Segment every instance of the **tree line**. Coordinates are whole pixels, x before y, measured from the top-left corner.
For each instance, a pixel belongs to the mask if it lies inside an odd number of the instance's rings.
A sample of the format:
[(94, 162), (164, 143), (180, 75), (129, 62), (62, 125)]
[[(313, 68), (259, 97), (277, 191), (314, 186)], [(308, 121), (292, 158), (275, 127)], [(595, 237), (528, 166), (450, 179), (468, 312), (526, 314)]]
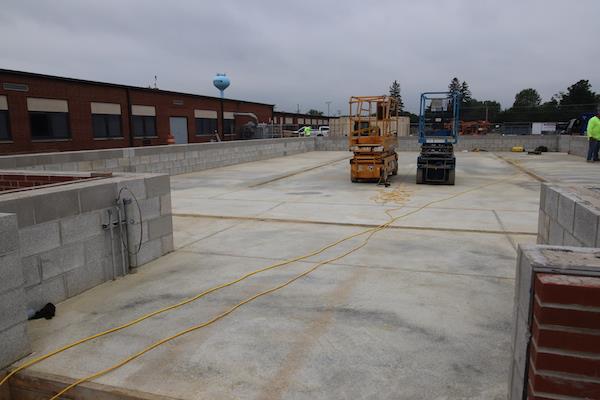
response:
[[(588, 80), (582, 79), (573, 84), (566, 89), (552, 96), (548, 101), (544, 102), (536, 89), (532, 88), (526, 88), (521, 90), (515, 95), (515, 99), (511, 107), (503, 109), (498, 101), (492, 100), (478, 100), (473, 97), (467, 82), (453, 77), (448, 86), (448, 91), (452, 93), (459, 93), (461, 100), (461, 110), (460, 114), (461, 120), (467, 121), (480, 120), (487, 120), (491, 122), (526, 122), (565, 121), (576, 118), (585, 113), (592, 113), (596, 112), (600, 99), (600, 95), (594, 92)], [(398, 100), (400, 115), (410, 116), (412, 122), (418, 122), (418, 115), (404, 111), (400, 90), (400, 84), (395, 80), (390, 87), (390, 95)]]

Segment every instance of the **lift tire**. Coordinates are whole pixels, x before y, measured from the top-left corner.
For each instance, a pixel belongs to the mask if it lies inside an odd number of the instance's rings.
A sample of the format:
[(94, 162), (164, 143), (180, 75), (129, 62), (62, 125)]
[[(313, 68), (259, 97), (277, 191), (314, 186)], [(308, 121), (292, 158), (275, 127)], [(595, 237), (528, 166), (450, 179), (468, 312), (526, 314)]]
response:
[(448, 172), (448, 177), (447, 184), (450, 185), (455, 185), (455, 170), (452, 170)]
[(358, 181), (359, 180), (353, 177), (351, 177), (351, 182), (353, 183), (357, 183)]
[(394, 167), (391, 173), (392, 176), (396, 176), (398, 172), (398, 164), (397, 159), (394, 163)]
[(424, 170), (420, 169), (418, 169), (416, 175), (416, 183), (419, 184), (423, 184), (424, 182)]

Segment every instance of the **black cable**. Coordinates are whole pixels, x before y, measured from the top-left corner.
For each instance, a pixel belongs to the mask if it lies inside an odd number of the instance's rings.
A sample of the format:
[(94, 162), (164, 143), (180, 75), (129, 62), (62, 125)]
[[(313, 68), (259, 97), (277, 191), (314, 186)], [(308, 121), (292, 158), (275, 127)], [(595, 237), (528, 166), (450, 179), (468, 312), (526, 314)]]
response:
[[(122, 190), (127, 190), (131, 195), (135, 201), (138, 210), (140, 230), (140, 234), (139, 243), (135, 252), (130, 252), (129, 248), (126, 243), (123, 239), (123, 237), (120, 238), (122, 242), (129, 255), (135, 255), (139, 254), (142, 245), (143, 235), (143, 230), (142, 217), (141, 208), (137, 199), (135, 195), (127, 186), (123, 186), (119, 191), (116, 201), (117, 205), (121, 197)], [(126, 204), (123, 204), (124, 209), (125, 208)], [(121, 221), (118, 222), (121, 223)]]

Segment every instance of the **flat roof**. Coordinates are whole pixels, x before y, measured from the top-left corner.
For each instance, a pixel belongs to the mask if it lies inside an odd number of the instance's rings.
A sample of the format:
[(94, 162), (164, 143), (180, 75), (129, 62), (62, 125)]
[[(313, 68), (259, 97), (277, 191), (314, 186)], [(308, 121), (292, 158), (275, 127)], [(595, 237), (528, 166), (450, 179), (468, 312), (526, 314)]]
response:
[[(203, 95), (191, 93), (173, 91), (136, 86), (89, 80), (42, 74), (30, 72), (4, 69), (0, 69), (0, 74), (10, 74), (25, 77), (32, 77), (37, 78), (58, 80), (67, 82), (92, 85), (100, 85), (126, 89), (131, 89), (177, 95), (182, 95), (186, 96), (199, 97), (219, 100), (221, 97)], [(273, 107), (275, 104), (264, 103), (252, 101), (227, 98), (224, 100), (233, 101), (263, 105)]]

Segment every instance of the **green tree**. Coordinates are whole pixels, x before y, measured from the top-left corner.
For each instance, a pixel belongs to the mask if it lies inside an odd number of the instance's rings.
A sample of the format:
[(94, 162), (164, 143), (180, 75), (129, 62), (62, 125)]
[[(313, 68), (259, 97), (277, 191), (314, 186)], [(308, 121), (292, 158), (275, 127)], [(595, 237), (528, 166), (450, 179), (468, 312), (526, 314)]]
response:
[(588, 80), (580, 80), (574, 84), (569, 86), (566, 93), (560, 93), (560, 105), (589, 104), (596, 103), (597, 99), (596, 93), (591, 90), (591, 85)]
[(456, 77), (454, 77), (448, 86), (448, 91), (453, 94), (457, 93), (459, 94), (461, 90), (462, 86), (458, 78)]
[(469, 86), (466, 82), (467, 81), (463, 81), (460, 87), (459, 92), (461, 96), (461, 100), (463, 104), (468, 102), (472, 99), (472, 95)]
[(315, 116), (323, 116), (323, 113), (324, 112), (313, 109), (310, 109), (307, 113), (308, 115)]
[(536, 107), (540, 106), (541, 102), (541, 97), (535, 89), (531, 88), (527, 88), (522, 90), (515, 95), (515, 100), (512, 107)]
[(400, 85), (397, 81), (396, 79), (392, 84), (389, 89), (389, 96), (396, 99), (397, 103), (397, 109), (393, 110), (390, 111), (395, 114), (397, 112), (399, 113), (403, 111), (404, 104), (401, 95), (401, 90)]

